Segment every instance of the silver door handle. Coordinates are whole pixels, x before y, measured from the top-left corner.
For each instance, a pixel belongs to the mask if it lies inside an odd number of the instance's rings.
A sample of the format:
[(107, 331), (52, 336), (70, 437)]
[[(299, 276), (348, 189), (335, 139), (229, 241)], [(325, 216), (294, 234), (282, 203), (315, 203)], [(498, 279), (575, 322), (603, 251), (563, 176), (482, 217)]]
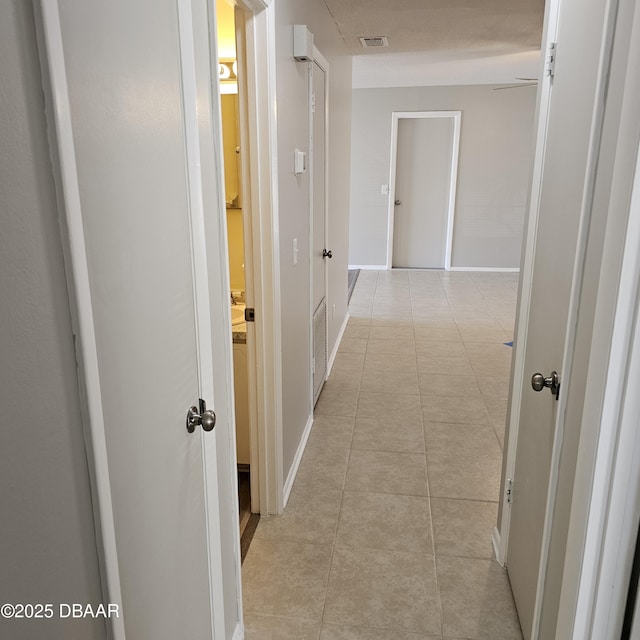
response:
[(193, 406), (189, 408), (186, 419), (186, 428), (189, 433), (194, 433), (196, 426), (201, 425), (204, 431), (209, 432), (214, 429), (216, 422), (216, 416), (213, 410), (207, 410), (205, 401), (201, 400), (199, 401), (200, 407)]
[(552, 394), (558, 399), (559, 395), (560, 383), (558, 374), (556, 371), (552, 371), (550, 376), (546, 377), (540, 373), (535, 373), (531, 379), (531, 385), (534, 391), (539, 392), (545, 388), (549, 388)]

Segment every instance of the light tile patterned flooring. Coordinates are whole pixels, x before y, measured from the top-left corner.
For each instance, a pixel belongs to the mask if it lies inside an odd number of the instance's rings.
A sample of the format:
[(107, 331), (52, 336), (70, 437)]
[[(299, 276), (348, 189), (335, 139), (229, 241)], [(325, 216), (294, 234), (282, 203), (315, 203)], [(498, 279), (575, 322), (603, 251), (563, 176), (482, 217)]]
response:
[(493, 558), (491, 532), (496, 523), (511, 349), (503, 343), (512, 340), (517, 284), (517, 274), (422, 271), (361, 271), (350, 305), (351, 316), (332, 371), (316, 407), (314, 424), (286, 512), (280, 517), (262, 518), (243, 568), (246, 640), (521, 640), (521, 635), (507, 576)]

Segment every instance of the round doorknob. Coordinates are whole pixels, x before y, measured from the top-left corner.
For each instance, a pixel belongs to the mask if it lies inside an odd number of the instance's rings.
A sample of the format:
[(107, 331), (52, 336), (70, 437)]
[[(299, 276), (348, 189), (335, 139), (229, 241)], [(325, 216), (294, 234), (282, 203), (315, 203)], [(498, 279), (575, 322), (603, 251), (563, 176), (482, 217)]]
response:
[(208, 432), (212, 431), (216, 423), (216, 416), (213, 410), (205, 410), (200, 413), (199, 407), (191, 406), (188, 411), (186, 421), (186, 428), (189, 433), (194, 433), (196, 426), (201, 425), (204, 431)]
[(209, 432), (213, 430), (215, 426), (216, 422), (216, 417), (215, 413), (211, 410), (206, 410), (201, 416), (201, 424), (202, 428), (205, 432)]
[(558, 373), (556, 371), (552, 371), (550, 376), (546, 377), (540, 373), (533, 374), (531, 381), (531, 385), (534, 391), (539, 392), (548, 387), (551, 392), (555, 396), (557, 401), (559, 396), (560, 382)]
[(538, 392), (545, 388), (545, 377), (539, 373), (535, 373), (531, 379), (531, 384), (534, 391)]
[(398, 206), (396, 205), (401, 205), (401, 200), (397, 199), (394, 202), (395, 205)]

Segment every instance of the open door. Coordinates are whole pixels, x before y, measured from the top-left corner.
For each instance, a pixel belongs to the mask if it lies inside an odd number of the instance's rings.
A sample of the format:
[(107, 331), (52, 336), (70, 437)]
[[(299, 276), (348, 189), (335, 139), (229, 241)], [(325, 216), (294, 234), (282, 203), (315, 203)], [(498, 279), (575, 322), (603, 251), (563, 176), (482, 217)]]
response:
[(574, 344), (576, 316), (595, 178), (599, 159), (605, 96), (603, 62), (611, 45), (607, 12), (609, 8), (597, 1), (562, 0), (550, 3), (553, 20), (548, 19), (547, 61), (556, 57), (556, 40), (560, 54), (555, 64), (548, 64), (542, 86), (550, 100), (540, 108), (538, 128), (546, 133), (538, 160), (542, 171), (534, 179), (533, 193), (539, 189), (539, 211), (531, 211), (536, 221), (529, 228), (533, 264), (530, 274), (525, 270), (521, 283), (521, 301), (526, 300), (526, 321), (519, 325), (516, 341), (516, 362), (522, 357), (521, 390), (518, 385), (517, 366), (514, 380), (516, 404), (512, 404), (512, 426), (517, 420), (518, 432), (509, 435), (511, 449), (515, 441), (515, 466), (511, 475), (507, 465), (507, 497), (503, 507), (510, 515), (506, 564), (525, 639), (544, 637), (538, 635), (543, 594), (559, 593), (562, 570), (547, 572), (550, 527), (552, 523), (554, 486), (562, 440), (557, 430), (562, 429)]
[(223, 235), (216, 230), (225, 211), (221, 194), (221, 151), (211, 67), (216, 45), (208, 40), (214, 21), (204, 0), (181, 0), (160, 5), (142, 0), (89, 4), (80, 0), (39, 2), (41, 57), (45, 74), (53, 157), (67, 249), (66, 269), (74, 303), (74, 318), (90, 441), (105, 585), (104, 602), (120, 605), (120, 617), (111, 621), (113, 638), (190, 638), (223, 640), (234, 636), (240, 626), (239, 545), (237, 520), (232, 519), (236, 479), (225, 475), (234, 462), (229, 440), (232, 413), (226, 381), (231, 371), (229, 306), (215, 299), (229, 293), (223, 282), (225, 252)]

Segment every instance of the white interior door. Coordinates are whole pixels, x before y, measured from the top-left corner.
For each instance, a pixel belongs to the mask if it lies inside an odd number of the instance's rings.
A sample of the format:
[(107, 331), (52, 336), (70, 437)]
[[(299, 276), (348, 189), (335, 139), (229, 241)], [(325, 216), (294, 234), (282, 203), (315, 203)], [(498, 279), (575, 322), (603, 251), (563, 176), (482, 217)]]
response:
[(325, 69), (315, 60), (311, 65), (312, 87), (311, 112), (312, 117), (311, 138), (312, 168), (312, 284), (313, 340), (313, 383), (314, 405), (320, 393), (326, 377), (327, 367), (327, 316), (325, 259), (330, 259), (330, 250), (326, 245), (326, 77)]
[(392, 266), (402, 268), (445, 268), (453, 149), (454, 145), (454, 121), (451, 117), (417, 118), (399, 118), (397, 133), (397, 146)]
[[(560, 6), (557, 40), (566, 44), (556, 64), (548, 115), (548, 127), (540, 191), (540, 204), (535, 249), (527, 334), (518, 338), (525, 339), (524, 374), (513, 484), (507, 567), (525, 639), (531, 638), (533, 624), (555, 428), (559, 403), (548, 388), (536, 393), (532, 388), (531, 377), (536, 372), (548, 377), (556, 370), (562, 383), (562, 367), (567, 342), (571, 292), (581, 216), (589, 177), (589, 160), (593, 114), (595, 109), (600, 49), (596, 44), (602, 42), (605, 8), (596, 0), (562, 0)], [(548, 114), (542, 112), (539, 125), (543, 126)], [(579, 14), (580, 20), (570, 19)]]
[[(214, 410), (210, 327), (203, 311), (209, 308), (203, 236), (198, 233), (204, 223), (202, 194), (195, 169), (200, 163), (198, 138), (210, 132), (208, 119), (196, 112), (196, 78), (210, 77), (206, 2), (183, 0), (158, 4), (141, 0), (88, 4), (81, 0), (62, 0), (43, 4), (48, 61), (51, 68), (56, 123), (63, 134), (67, 120), (72, 147), (59, 132), (58, 143), (62, 167), (77, 163), (74, 180), (61, 180), (67, 190), (73, 182), (79, 199), (77, 210), (71, 197), (67, 197), (67, 215), (74, 261), (79, 254), (72, 235), (79, 227), (87, 250), (84, 269), (88, 277), (90, 298), (78, 299), (78, 315), (92, 314), (99, 389), (89, 388), (90, 403), (101, 397), (108, 477), (98, 468), (98, 483), (109, 482), (111, 501), (124, 632), (129, 639), (231, 638), (224, 621), (220, 517), (217, 499), (216, 430), (207, 433), (198, 425), (192, 434), (186, 428), (186, 412), (203, 397)], [(193, 25), (202, 21), (201, 46), (195, 47)], [(226, 584), (235, 605), (236, 585)], [(84, 266), (74, 263), (76, 280)], [(203, 99), (212, 99), (210, 83)], [(209, 210), (206, 214), (219, 217), (225, 213)], [(228, 535), (238, 528), (230, 521)]]

